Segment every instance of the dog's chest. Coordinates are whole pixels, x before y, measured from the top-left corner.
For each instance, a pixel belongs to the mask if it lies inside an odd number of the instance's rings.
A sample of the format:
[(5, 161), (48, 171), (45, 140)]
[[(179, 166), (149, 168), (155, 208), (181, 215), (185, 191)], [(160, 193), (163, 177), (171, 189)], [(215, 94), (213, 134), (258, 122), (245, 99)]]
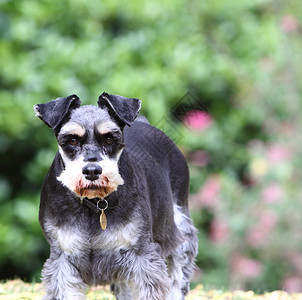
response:
[(82, 256), (82, 252), (98, 253), (100, 251), (118, 251), (121, 249), (128, 249), (135, 245), (138, 239), (139, 235), (139, 228), (134, 222), (130, 222), (123, 226), (115, 226), (112, 228), (108, 227), (106, 230), (102, 230), (100, 226), (99, 231), (95, 231), (91, 232), (85, 228), (78, 227), (78, 228), (67, 227), (57, 228), (55, 236), (57, 242), (60, 249), (68, 255), (75, 256)]

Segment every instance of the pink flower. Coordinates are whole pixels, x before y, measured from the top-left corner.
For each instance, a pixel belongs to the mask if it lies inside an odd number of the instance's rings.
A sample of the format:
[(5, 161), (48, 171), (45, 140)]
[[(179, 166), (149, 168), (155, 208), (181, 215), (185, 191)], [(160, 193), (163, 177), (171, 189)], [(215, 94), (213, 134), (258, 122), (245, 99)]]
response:
[(277, 219), (276, 215), (271, 212), (265, 212), (260, 215), (258, 222), (252, 229), (249, 233), (247, 238), (248, 242), (252, 247), (256, 248), (260, 248), (264, 246), (269, 238), (273, 229), (277, 223)]
[(299, 23), (297, 19), (294, 16), (290, 15), (285, 15), (281, 21), (281, 26), (283, 30), (284, 31), (288, 33), (295, 31), (298, 29)]
[(190, 128), (194, 130), (201, 131), (205, 130), (212, 125), (212, 118), (207, 112), (198, 110), (192, 110), (187, 113), (184, 119), (184, 124)]
[(210, 236), (213, 241), (218, 243), (222, 243), (226, 241), (228, 239), (230, 234), (227, 222), (224, 220), (214, 219), (211, 224), (210, 231)]
[(197, 196), (198, 197), (197, 201), (200, 206), (202, 207), (213, 208), (217, 205), (219, 201), (218, 197), (221, 189), (221, 185), (218, 176), (212, 176), (207, 179), (207, 180), (202, 187), (200, 191)]
[(274, 183), (269, 185), (262, 190), (262, 195), (264, 202), (269, 203), (267, 204), (275, 203), (281, 200), (281, 199), (283, 195), (283, 191), (280, 185), (276, 183)]
[(274, 227), (276, 225), (277, 219), (276, 215), (274, 213), (267, 211), (263, 213), (262, 213), (260, 217), (259, 224), (259, 225), (263, 230), (267, 231), (271, 231)]
[(285, 277), (282, 283), (282, 287), (286, 292), (293, 293), (298, 293), (302, 292), (302, 281), (300, 276), (296, 275), (290, 275), (286, 277)]
[(285, 256), (286, 259), (291, 265), (295, 271), (295, 273), (297, 273), (300, 277), (302, 274), (302, 254), (298, 251), (300, 250), (295, 249), (291, 249), (290, 251), (289, 249)]
[(236, 256), (232, 261), (232, 271), (236, 277), (239, 277), (254, 278), (258, 277), (262, 271), (263, 267), (263, 266), (259, 261), (242, 256)]
[(247, 241), (248, 239), (248, 244), (255, 248), (260, 248), (264, 246), (267, 238), (267, 233), (262, 231), (261, 232), (261, 228), (255, 228), (248, 234)]
[(272, 163), (278, 163), (283, 162), (291, 158), (292, 154), (288, 146), (277, 144), (273, 145), (270, 145), (267, 149), (267, 156), (269, 160)]
[(191, 163), (194, 165), (202, 167), (207, 165), (207, 164), (209, 160), (209, 156), (207, 152), (200, 150), (193, 152), (191, 156)]

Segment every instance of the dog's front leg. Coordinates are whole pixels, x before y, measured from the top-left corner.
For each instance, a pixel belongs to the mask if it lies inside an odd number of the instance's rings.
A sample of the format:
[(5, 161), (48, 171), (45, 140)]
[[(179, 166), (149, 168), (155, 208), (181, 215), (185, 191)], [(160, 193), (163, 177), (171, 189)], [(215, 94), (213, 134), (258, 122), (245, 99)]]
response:
[(171, 284), (171, 280), (168, 276), (167, 269), (164, 259), (159, 255), (158, 247), (154, 244), (148, 244), (148, 250), (144, 253), (136, 256), (133, 262), (132, 267), (132, 275), (129, 284), (133, 294), (133, 298), (136, 300), (165, 300), (169, 292)]
[(63, 252), (59, 253), (52, 253), (45, 263), (42, 272), (42, 282), (45, 288), (46, 292), (45, 297), (44, 295), (43, 300), (81, 300), (85, 299), (85, 294), (87, 286), (83, 281), (78, 271), (70, 262), (66, 253)]

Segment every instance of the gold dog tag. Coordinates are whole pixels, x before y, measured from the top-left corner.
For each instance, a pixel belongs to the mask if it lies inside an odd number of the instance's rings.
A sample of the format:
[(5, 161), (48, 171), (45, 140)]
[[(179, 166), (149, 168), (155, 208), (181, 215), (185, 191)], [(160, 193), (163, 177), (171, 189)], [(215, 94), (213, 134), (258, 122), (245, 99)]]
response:
[(107, 218), (104, 212), (104, 209), (101, 209), (100, 219), (100, 223), (102, 230), (105, 230), (107, 227)]
[[(100, 218), (100, 225), (103, 231), (104, 230), (107, 228), (107, 218), (104, 212), (108, 207), (108, 203), (107, 200), (103, 199), (100, 199), (97, 203), (97, 208), (101, 211)], [(100, 202), (104, 202), (105, 203), (105, 207), (101, 208), (100, 209), (99, 204)]]

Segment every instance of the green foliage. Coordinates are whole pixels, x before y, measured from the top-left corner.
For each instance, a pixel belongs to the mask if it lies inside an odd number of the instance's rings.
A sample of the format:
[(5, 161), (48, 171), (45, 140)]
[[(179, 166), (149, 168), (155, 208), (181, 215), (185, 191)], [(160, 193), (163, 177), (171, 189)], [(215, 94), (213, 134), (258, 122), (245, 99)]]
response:
[[(26, 279), (39, 278), (39, 272), (49, 251), (38, 224), (39, 191), (44, 177), (56, 151), (56, 143), (51, 131), (34, 116), (32, 105), (76, 93), (85, 104), (95, 104), (99, 95), (104, 91), (114, 94), (140, 98), (142, 102), (142, 113), (148, 117), (151, 123), (160, 127), (178, 143), (190, 163), (193, 218), (199, 230), (200, 249), (197, 261), (202, 271), (199, 280), (210, 286), (251, 288), (255, 290), (291, 289), (294, 281), (299, 283), (294, 288), (302, 290), (301, 268), (295, 267), (301, 259), (300, 213), (301, 209), (299, 186), (301, 179), (300, 98), (301, 84), (298, 79), (302, 73), (300, 53), (302, 49), (299, 20), (302, 16), (301, 4), (296, 0), (282, 1), (254, 0), (158, 1), (99, 1), (67, 0), (61, 1), (8, 0), (0, 2), (0, 157), (0, 278), (12, 277), (16, 275)], [(188, 114), (188, 110), (197, 111), (195, 115)]]

